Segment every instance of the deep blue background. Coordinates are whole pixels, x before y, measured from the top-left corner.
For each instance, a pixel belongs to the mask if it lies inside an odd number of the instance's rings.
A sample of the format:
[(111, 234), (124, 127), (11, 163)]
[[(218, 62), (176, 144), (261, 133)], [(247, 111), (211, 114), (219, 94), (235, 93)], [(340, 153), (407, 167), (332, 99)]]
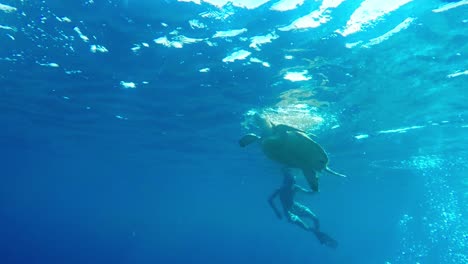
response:
[[(334, 12), (334, 20), (319, 29), (297, 33), (279, 33), (280, 37), (255, 55), (271, 63), (271, 69), (259, 65), (225, 64), (220, 61), (233, 49), (249, 44), (236, 38), (211, 48), (202, 42), (176, 50), (153, 44), (152, 40), (179, 26), (188, 29), (187, 20), (206, 10), (218, 10), (206, 5), (161, 2), (155, 3), (141, 2), (125, 7), (116, 2), (70, 3), (55, 1), (23, 3), (5, 2), (20, 9), (14, 14), (0, 14), (0, 23), (23, 29), (1, 35), (0, 62), (1, 173), (0, 196), (0, 263), (386, 263), (465, 263), (467, 246), (466, 197), (466, 128), (466, 75), (450, 79), (446, 75), (466, 68), (467, 41), (465, 7), (438, 14), (430, 12), (441, 2), (431, 0), (424, 8), (414, 3), (403, 7), (372, 30), (345, 39), (331, 32), (340, 28), (359, 5), (359, 1), (347, 1)], [(321, 246), (312, 235), (276, 218), (267, 203), (267, 197), (281, 182), (279, 167), (264, 157), (257, 147), (239, 148), (236, 142), (245, 131), (241, 125), (247, 110), (275, 106), (280, 93), (300, 86), (280, 80), (279, 71), (287, 67), (308, 64), (299, 59), (292, 62), (283, 60), (285, 49), (303, 49), (296, 57), (324, 57), (325, 64), (309, 70), (328, 75), (330, 89), (317, 92), (317, 99), (331, 103), (318, 111), (336, 117), (340, 127), (335, 129), (326, 126), (314, 132), (331, 157), (331, 167), (350, 176), (345, 180), (324, 175), (321, 180), (321, 193), (311, 197), (298, 197), (321, 218), (323, 229), (339, 241), (339, 248), (334, 250)], [(252, 11), (236, 9), (236, 15), (224, 22), (206, 22), (211, 31), (248, 27), (249, 36), (264, 34), (278, 25), (287, 24), (305, 11), (292, 11), (285, 14), (270, 13), (267, 6)], [(417, 16), (419, 24), (370, 49), (345, 49), (344, 43), (380, 36), (408, 16)], [(83, 43), (72, 29), (77, 25), (89, 37), (96, 36), (96, 43), (107, 47), (110, 53), (89, 53), (89, 43)], [(129, 48), (142, 41), (152, 46), (135, 55)], [(422, 125), (405, 133), (382, 133), (378, 131)], [(123, 89), (118, 85), (121, 80), (137, 82), (137, 89)], [(59, 23), (53, 15), (71, 17), (72, 24)], [(59, 68), (41, 67), (38, 63), (58, 62)], [(359, 140), (353, 137), (362, 133), (370, 134), (369, 139)], [(210, 66), (210, 74), (199, 74), (198, 69)], [(81, 74), (65, 74), (64, 70), (81, 70)], [(160, 22), (168, 23), (172, 29), (166, 29)]]

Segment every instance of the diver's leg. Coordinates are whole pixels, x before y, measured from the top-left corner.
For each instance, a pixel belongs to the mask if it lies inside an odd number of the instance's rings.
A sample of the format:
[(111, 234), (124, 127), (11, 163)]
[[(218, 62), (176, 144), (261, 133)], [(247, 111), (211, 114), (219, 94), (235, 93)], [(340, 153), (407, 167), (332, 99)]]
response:
[(318, 177), (317, 173), (313, 170), (303, 170), (303, 173), (309, 185), (309, 186), (313, 191), (317, 192), (319, 191), (318, 182)]
[(287, 217), (288, 215), (288, 220), (289, 222), (294, 224), (297, 225), (303, 229), (307, 231), (309, 231), (311, 230), (309, 226), (304, 222), (296, 215), (290, 212), (288, 212)]
[[(320, 231), (320, 224), (318, 218), (310, 209), (303, 205), (299, 203), (295, 202), (292, 209), (294, 213), (298, 214), (293, 216), (295, 216), (304, 224), (306, 228), (303, 229), (305, 229), (314, 233), (314, 234), (321, 244), (325, 245), (332, 248), (336, 248), (338, 245), (337, 241), (335, 240), (327, 234), (323, 232)], [(296, 215), (300, 215), (300, 216), (312, 218), (314, 222), (314, 228), (310, 227), (306, 227), (308, 226)]]
[(297, 202), (295, 202), (293, 206), (294, 206), (294, 209), (298, 216), (305, 217), (312, 219), (314, 222), (314, 226), (317, 231), (320, 229), (320, 222), (317, 216), (307, 207)]
[(302, 216), (310, 218), (314, 221), (314, 228), (309, 228), (309, 231), (312, 231), (321, 244), (325, 245), (332, 248), (336, 248), (338, 244), (336, 240), (335, 240), (326, 233), (320, 231), (320, 225), (318, 217), (308, 208), (306, 206), (302, 205), (299, 203), (295, 203), (294, 206), (295, 211)]

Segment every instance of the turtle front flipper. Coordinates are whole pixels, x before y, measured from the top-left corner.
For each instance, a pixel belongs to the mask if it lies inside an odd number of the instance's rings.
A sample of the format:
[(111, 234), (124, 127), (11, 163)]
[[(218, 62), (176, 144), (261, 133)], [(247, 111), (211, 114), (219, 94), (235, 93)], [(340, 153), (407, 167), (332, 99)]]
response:
[(239, 140), (239, 145), (242, 147), (244, 147), (260, 139), (260, 137), (254, 134), (248, 134), (244, 136)]
[(303, 170), (303, 173), (309, 185), (309, 186), (313, 191), (318, 192), (319, 188), (318, 189), (319, 182), (318, 184), (319, 178), (315, 170), (310, 169), (308, 170)]

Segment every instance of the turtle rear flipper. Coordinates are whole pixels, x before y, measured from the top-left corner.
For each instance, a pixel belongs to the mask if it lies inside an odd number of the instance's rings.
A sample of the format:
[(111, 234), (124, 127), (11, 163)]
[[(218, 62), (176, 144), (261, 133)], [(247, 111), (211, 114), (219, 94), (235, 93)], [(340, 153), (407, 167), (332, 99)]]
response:
[(242, 147), (244, 147), (260, 139), (260, 137), (254, 134), (248, 134), (244, 136), (239, 140), (239, 145)]
[(318, 192), (319, 188), (318, 176), (316, 172), (314, 170), (308, 169), (310, 170), (303, 170), (303, 173), (309, 185), (310, 189), (314, 191), (314, 192)]

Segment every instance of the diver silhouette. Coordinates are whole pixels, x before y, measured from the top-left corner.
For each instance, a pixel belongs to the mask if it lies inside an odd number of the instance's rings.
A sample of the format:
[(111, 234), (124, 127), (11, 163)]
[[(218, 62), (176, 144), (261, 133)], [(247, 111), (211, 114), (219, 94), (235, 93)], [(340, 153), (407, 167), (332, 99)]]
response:
[[(320, 243), (332, 248), (336, 248), (338, 246), (338, 242), (325, 233), (320, 231), (320, 223), (318, 217), (307, 207), (294, 200), (296, 192), (300, 192), (312, 194), (316, 192), (307, 190), (296, 184), (295, 176), (287, 169), (283, 169), (284, 179), (281, 187), (273, 192), (268, 201), (273, 210), (279, 219), (282, 219), (282, 214), (275, 205), (274, 200), (278, 195), (283, 211), (284, 215), (290, 223), (297, 225), (307, 231), (313, 232)], [(302, 218), (310, 218), (314, 223), (313, 227), (309, 226)]]

